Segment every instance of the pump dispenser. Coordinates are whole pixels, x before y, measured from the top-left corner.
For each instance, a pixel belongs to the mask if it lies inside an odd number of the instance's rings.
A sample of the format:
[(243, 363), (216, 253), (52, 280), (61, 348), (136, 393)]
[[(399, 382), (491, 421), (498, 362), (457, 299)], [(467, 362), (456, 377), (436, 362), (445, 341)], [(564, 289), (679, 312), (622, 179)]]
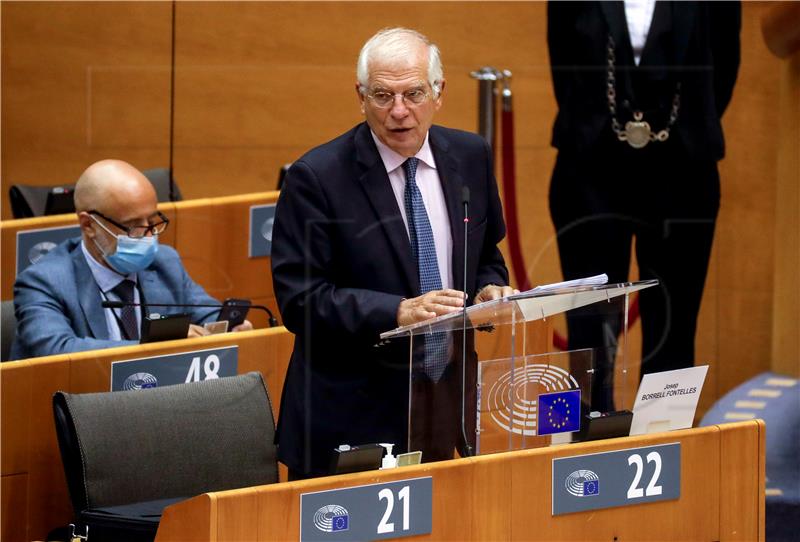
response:
[(393, 444), (389, 443), (381, 443), (380, 445), (386, 449), (386, 454), (382, 459), (382, 463), (381, 470), (393, 468), (397, 467), (397, 462), (396, 458), (392, 453), (393, 448)]

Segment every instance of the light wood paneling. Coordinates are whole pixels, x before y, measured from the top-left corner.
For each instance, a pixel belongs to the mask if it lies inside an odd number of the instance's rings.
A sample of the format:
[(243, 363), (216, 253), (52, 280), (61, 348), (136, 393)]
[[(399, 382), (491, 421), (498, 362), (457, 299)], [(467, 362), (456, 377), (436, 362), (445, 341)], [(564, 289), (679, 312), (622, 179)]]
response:
[[(216, 494), (203, 494), (192, 499), (192, 510), (184, 509), (185, 515), (181, 515), (180, 522), (165, 523), (162, 518), (159, 535), (167, 540), (184, 541), (206, 540), (216, 541), (217, 524), (216, 519)], [(164, 513), (164, 517), (174, 514), (168, 508)]]
[(2, 2), (2, 17), (2, 218), (11, 218), (7, 195), (11, 184), (57, 185), (74, 182), (89, 164), (103, 158), (121, 158), (143, 169), (168, 166), (171, 35), (171, 4), (164, 2)]
[[(0, 462), (3, 475), (27, 472), (29, 461), (29, 456), (27, 446), (30, 430), (27, 421), (23, 419), (12, 423), (1, 423), (0, 428), (0, 441), (2, 445), (2, 458)], [(3, 392), (0, 396), (0, 412), (12, 412), (21, 407), (27, 409), (29, 399), (32, 392), (32, 375), (25, 362), (14, 365), (10, 365), (0, 373), (0, 388)]]
[[(753, 460), (766, 457), (766, 423), (762, 420), (756, 420), (751, 424), (743, 427), (729, 424), (719, 425), (720, 435), (720, 491), (730, 496), (720, 503), (720, 531), (718, 541), (744, 541), (753, 539), (756, 532), (759, 540), (763, 540), (765, 536), (765, 461), (760, 461), (757, 468), (753, 468)], [(729, 473), (737, 473), (734, 480), (729, 477)]]
[(27, 519), (28, 511), (27, 505), (28, 501), (27, 494), (28, 474), (16, 474), (18, 475), (3, 476), (0, 485), (0, 530), (3, 534), (4, 542), (26, 542), (32, 539), (28, 536), (27, 521), (21, 521), (22, 517)]
[(772, 351), (772, 371), (800, 377), (800, 288), (797, 281), (800, 276), (800, 4), (793, 2), (776, 2), (762, 15), (762, 28), (765, 40), (773, 53), (783, 59), (780, 74), (780, 97), (779, 108), (782, 121), (779, 128), (778, 163), (775, 218), (775, 258), (773, 298)]
[(747, 379), (770, 368), (770, 360), (773, 277), (772, 273), (775, 187), (777, 155), (777, 129), (782, 121), (774, 105), (778, 100), (779, 61), (770, 54), (760, 35), (759, 20), (769, 3), (743, 2), (742, 42), (740, 70), (732, 101), (723, 119), (726, 141), (726, 158), (721, 162), (722, 200), (714, 246), (714, 274), (709, 276), (705, 286), (717, 292), (717, 296), (705, 295), (701, 315), (709, 303), (716, 302), (716, 328), (709, 327), (708, 322), (701, 322), (701, 330), (717, 335), (716, 350), (709, 352), (711, 361), (716, 365), (716, 387), (712, 396), (717, 398)]

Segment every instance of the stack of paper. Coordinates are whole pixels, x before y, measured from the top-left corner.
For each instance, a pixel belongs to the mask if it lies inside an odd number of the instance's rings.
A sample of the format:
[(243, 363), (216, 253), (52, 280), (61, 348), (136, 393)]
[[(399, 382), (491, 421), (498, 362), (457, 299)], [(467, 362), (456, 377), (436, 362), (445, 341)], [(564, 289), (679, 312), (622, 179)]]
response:
[(527, 292), (521, 292), (524, 293), (529, 293), (544, 292), (572, 287), (605, 285), (608, 281), (608, 277), (605, 273), (599, 275), (578, 279), (543, 285), (537, 286)]

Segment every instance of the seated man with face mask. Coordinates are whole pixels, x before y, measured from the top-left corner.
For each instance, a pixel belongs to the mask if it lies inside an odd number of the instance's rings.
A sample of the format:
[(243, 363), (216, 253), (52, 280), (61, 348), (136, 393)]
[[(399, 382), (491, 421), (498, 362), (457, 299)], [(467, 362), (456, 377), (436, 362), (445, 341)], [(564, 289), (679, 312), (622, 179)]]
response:
[[(102, 301), (119, 301), (131, 303), (202, 304), (220, 304), (188, 276), (176, 251), (172, 247), (158, 244), (158, 237), (170, 223), (158, 210), (155, 190), (146, 177), (131, 165), (117, 160), (103, 160), (92, 165), (82, 174), (75, 187), (74, 200), (82, 236), (64, 242), (18, 276), (14, 286), (14, 299), (17, 322), (17, 332), (10, 359), (17, 359), (135, 344), (139, 343), (142, 315), (150, 312), (146, 307), (133, 306), (111, 309), (102, 307)], [(153, 307), (152, 311), (161, 313), (182, 312), (190, 314), (191, 324), (188, 337), (209, 334), (201, 325), (215, 320), (219, 312), (217, 308), (173, 308)], [(233, 331), (252, 329), (252, 323), (246, 321)]]

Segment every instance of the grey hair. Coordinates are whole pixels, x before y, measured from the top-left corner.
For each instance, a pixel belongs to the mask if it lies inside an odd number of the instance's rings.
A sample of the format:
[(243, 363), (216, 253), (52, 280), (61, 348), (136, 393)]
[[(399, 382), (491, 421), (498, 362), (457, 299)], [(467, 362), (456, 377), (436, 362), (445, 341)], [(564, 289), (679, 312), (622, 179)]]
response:
[(440, 54), (438, 47), (422, 34), (414, 30), (400, 27), (382, 29), (369, 39), (362, 48), (359, 55), (356, 69), (360, 93), (365, 94), (369, 81), (369, 63), (376, 60), (389, 61), (395, 61), (408, 58), (413, 54), (416, 43), (422, 43), (428, 47), (428, 81), (436, 97), (440, 95), (443, 76), (443, 69)]

